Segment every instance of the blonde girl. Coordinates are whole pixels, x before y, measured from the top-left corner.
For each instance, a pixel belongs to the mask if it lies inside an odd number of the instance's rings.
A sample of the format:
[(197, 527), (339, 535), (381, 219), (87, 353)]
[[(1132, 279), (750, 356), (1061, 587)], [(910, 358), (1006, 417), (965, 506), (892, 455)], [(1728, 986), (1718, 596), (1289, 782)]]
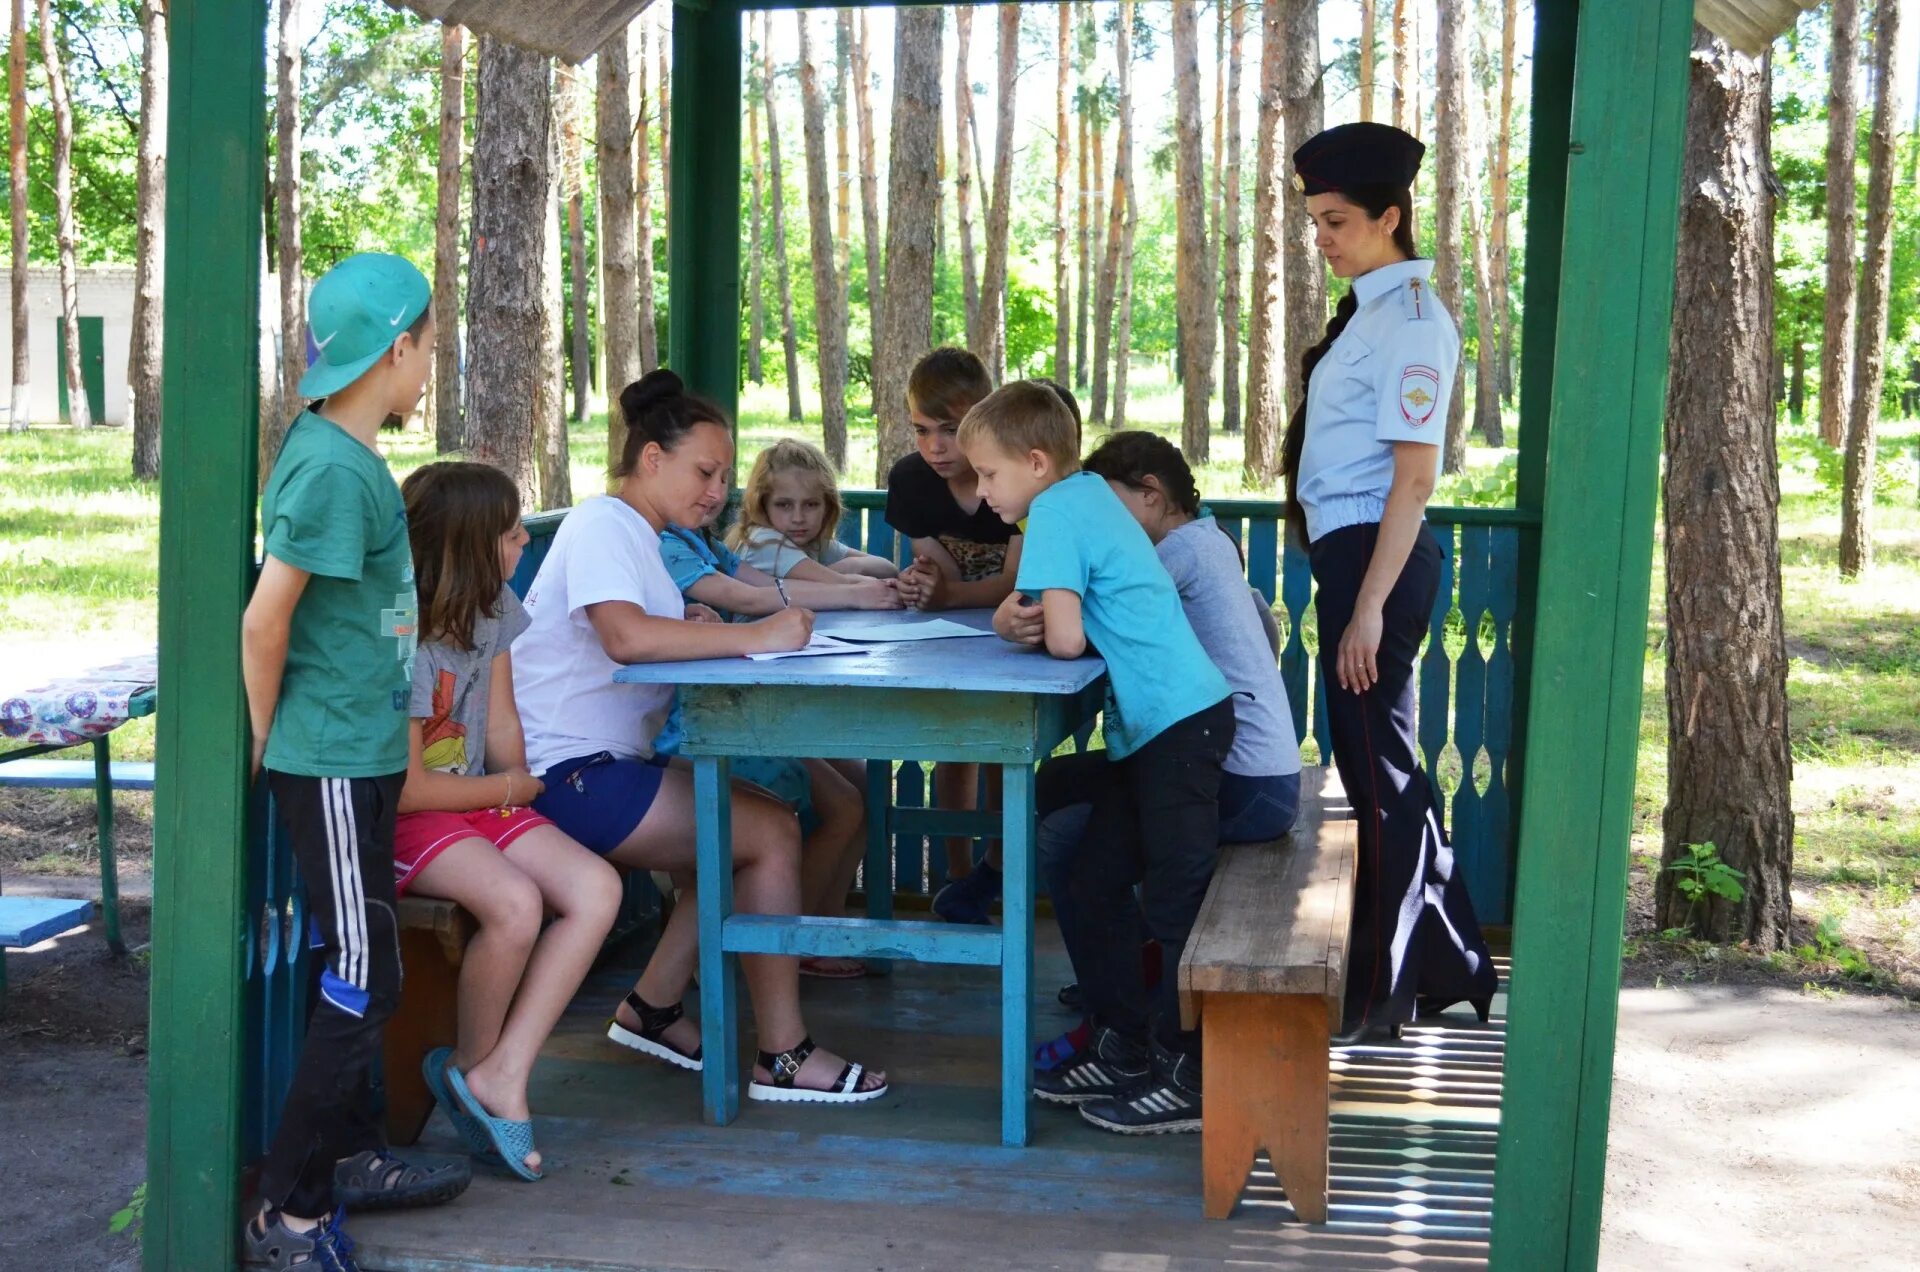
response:
[(467, 947), (459, 981), (457, 1046), (430, 1052), (423, 1067), (430, 1088), (476, 1156), (494, 1156), (522, 1179), (540, 1179), (540, 1154), (534, 1149), (526, 1088), (538, 1052), (587, 973), (615, 917), (621, 887), (615, 870), (530, 807), (543, 785), (529, 770), (514, 694), (510, 645), (529, 628), (527, 615), (507, 585), (528, 540), (514, 484), (500, 470), (480, 463), (442, 462), (419, 468), (402, 484), (419, 598), (420, 640), (413, 664), (409, 757), (395, 830), (396, 891), (453, 900), (476, 917), (480, 928)]
[(821, 451), (803, 441), (783, 438), (757, 456), (743, 493), (739, 515), (726, 540), (742, 562), (778, 579), (846, 583), (862, 577), (890, 579), (898, 575), (897, 567), (883, 558), (848, 547), (834, 537), (843, 509), (837, 488), (837, 475)]

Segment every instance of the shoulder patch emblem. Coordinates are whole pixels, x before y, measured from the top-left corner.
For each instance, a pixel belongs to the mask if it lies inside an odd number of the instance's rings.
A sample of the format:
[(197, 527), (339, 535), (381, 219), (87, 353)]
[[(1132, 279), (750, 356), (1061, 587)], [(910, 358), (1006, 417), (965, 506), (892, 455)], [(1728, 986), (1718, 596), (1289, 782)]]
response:
[(1437, 371), (1424, 365), (1410, 363), (1403, 371), (1399, 389), (1400, 408), (1407, 423), (1414, 427), (1423, 426), (1431, 419), (1438, 399), (1439, 380)]

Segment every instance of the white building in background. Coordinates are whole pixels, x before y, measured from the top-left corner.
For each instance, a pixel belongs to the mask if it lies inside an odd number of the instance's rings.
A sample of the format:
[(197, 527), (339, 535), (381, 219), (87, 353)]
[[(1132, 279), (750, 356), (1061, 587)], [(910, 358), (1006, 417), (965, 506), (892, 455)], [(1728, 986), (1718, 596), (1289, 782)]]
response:
[[(83, 364), (91, 357), (93, 366), (82, 366), (95, 409), (95, 423), (125, 427), (132, 420), (128, 376), (135, 271), (131, 265), (84, 266), (77, 271)], [(58, 268), (50, 265), (28, 268), (30, 424), (60, 424), (61, 381), (64, 375), (58, 342), (61, 312)], [(261, 291), (261, 365), (271, 373), (278, 362), (278, 290), (274, 275), (263, 275)], [(11, 305), (0, 299), (0, 316), (7, 324), (0, 328), (0, 380), (10, 380), (12, 337)], [(10, 408), (10, 392), (0, 386), (0, 422)], [(0, 268), (0, 292), (6, 287), (7, 271)]]

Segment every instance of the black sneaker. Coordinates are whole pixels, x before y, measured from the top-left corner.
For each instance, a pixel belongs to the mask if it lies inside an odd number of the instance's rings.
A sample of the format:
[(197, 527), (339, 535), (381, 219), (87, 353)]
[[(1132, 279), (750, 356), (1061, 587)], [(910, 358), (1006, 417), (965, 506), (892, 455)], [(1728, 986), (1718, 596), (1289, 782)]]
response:
[(1084, 1120), (1103, 1129), (1126, 1135), (1193, 1133), (1202, 1130), (1202, 1092), (1199, 1058), (1168, 1052), (1156, 1045), (1153, 1050), (1152, 1072), (1122, 1093), (1082, 1104), (1079, 1111)]
[(315, 1227), (305, 1232), (295, 1232), (285, 1226), (276, 1212), (263, 1211), (245, 1225), (243, 1242), (245, 1266), (275, 1272), (361, 1272), (353, 1256), (353, 1243), (341, 1227), (342, 1211), (336, 1210), (334, 1214), (323, 1217)]
[(468, 1159), (415, 1155), (406, 1161), (385, 1150), (367, 1150), (336, 1163), (335, 1194), (337, 1204), (352, 1212), (421, 1207), (442, 1204), (460, 1196), (472, 1182), (472, 1168)]
[(1061, 1068), (1036, 1074), (1033, 1092), (1040, 1100), (1057, 1105), (1072, 1106), (1118, 1094), (1150, 1075), (1151, 1067), (1146, 1047), (1123, 1037), (1109, 1027), (1096, 1030), (1092, 1045), (1086, 1052)]

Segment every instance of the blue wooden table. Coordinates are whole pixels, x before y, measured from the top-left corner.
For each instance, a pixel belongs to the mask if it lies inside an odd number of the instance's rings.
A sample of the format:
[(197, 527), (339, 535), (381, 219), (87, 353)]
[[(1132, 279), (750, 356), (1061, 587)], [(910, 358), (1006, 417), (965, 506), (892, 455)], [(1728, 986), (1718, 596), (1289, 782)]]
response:
[[(679, 685), (685, 732), (682, 752), (695, 766), (705, 1114), (719, 1125), (736, 1118), (740, 1095), (733, 958), (741, 953), (884, 958), (1000, 967), (1002, 1006), (1002, 1139), (1007, 1146), (1027, 1143), (1032, 990), (1034, 765), (1088, 723), (1100, 709), (1105, 668), (1098, 658), (1061, 661), (990, 637), (871, 645), (866, 654), (757, 661), (741, 658), (625, 667), (615, 674), (619, 682)], [(884, 835), (871, 835), (866, 865), (868, 919), (733, 914), (728, 761), (737, 755), (867, 759), (869, 822), (883, 822), (893, 760), (975, 762), (1003, 767), (1003, 915), (1000, 929), (892, 919), (892, 863)], [(815, 630), (922, 621), (920, 613), (820, 614)], [(991, 627), (985, 610), (940, 615), (983, 630)]]

